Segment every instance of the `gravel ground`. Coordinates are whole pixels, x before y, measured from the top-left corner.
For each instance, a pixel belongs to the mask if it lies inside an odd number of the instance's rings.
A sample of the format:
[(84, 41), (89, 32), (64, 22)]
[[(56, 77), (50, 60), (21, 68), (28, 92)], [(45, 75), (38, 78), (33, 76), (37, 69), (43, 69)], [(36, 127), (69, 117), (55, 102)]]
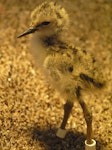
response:
[[(56, 138), (55, 133), (60, 125), (63, 115), (63, 107), (64, 101), (52, 87), (47, 83), (45, 81), (39, 70), (35, 67), (33, 59), (29, 52), (31, 35), (18, 40), (16, 37), (26, 29), (30, 21), (30, 12), (42, 1), (28, 0), (1, 0), (0, 3), (0, 150), (84, 150), (84, 143), (86, 132), (86, 127), (81, 108), (80, 108), (79, 104), (75, 103), (67, 125), (68, 133), (65, 139), (63, 140)], [(107, 86), (104, 92), (99, 95), (98, 94), (84, 97), (86, 102), (92, 109), (93, 115), (93, 120), (94, 138), (97, 142), (97, 150), (112, 150), (112, 0), (95, 0), (90, 2), (89, 0), (65, 0), (59, 1), (67, 10), (70, 16), (71, 24), (70, 35), (74, 35), (73, 43), (77, 46), (86, 49), (96, 57), (101, 64), (104, 71), (104, 76), (107, 81)]]

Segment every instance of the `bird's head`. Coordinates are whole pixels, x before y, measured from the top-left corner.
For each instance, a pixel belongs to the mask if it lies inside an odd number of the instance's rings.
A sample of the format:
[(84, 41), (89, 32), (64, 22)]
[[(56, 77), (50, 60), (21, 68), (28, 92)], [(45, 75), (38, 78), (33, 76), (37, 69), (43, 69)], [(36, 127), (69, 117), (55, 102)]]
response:
[(45, 2), (43, 3), (37, 7), (36, 8), (31, 14), (31, 24), (29, 29), (22, 34), (17, 37), (19, 38), (21, 37), (35, 32), (41, 36), (47, 36), (55, 34), (62, 33), (60, 32), (68, 28), (69, 20), (68, 15), (65, 10), (65, 9), (53, 2), (47, 3), (49, 2)]

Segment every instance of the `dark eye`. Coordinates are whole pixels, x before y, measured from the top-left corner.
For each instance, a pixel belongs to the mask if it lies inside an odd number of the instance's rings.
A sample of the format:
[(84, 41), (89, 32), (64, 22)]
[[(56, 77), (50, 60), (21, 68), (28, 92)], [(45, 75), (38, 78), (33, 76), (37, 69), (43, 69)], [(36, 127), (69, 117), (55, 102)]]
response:
[(42, 25), (47, 25), (51, 23), (49, 22), (45, 21), (47, 22), (42, 22), (41, 26)]

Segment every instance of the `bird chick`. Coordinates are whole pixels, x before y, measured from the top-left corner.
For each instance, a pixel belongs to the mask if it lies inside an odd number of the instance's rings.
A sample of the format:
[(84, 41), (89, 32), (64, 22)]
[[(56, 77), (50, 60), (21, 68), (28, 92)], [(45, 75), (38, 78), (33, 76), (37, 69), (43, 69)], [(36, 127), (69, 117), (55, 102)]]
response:
[(79, 100), (78, 101), (81, 106), (82, 107), (87, 126), (87, 144), (92, 143), (92, 116), (90, 111), (87, 107), (84, 101), (83, 102), (81, 91), (88, 91), (88, 90), (93, 88), (100, 89), (103, 87), (103, 81), (101, 73), (99, 73), (95, 59), (87, 52), (84, 50), (74, 47), (76, 46), (71, 46), (68, 42), (64, 41), (65, 36), (69, 29), (70, 28), (69, 23), (69, 18), (67, 13), (65, 9), (53, 2), (47, 3), (49, 2), (45, 2), (40, 5), (36, 7), (36, 8), (31, 14), (31, 24), (29, 29), (19, 36), (17, 37), (19, 38), (26, 35), (33, 33), (35, 33), (32, 42), (33, 47), (31, 52), (35, 59), (36, 63), (40, 68), (48, 79), (60, 93), (66, 100), (66, 104), (64, 106), (64, 115), (63, 120), (61, 125), (61, 129), (65, 129), (65, 127), (75, 100)]

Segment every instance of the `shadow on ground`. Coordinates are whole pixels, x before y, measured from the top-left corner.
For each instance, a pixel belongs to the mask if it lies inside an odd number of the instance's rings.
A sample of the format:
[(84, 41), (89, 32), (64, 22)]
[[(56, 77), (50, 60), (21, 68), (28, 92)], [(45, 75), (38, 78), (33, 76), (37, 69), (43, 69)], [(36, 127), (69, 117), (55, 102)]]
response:
[[(56, 137), (55, 133), (56, 134), (57, 129), (41, 129), (41, 130), (38, 128), (34, 128), (32, 131), (32, 139), (38, 141), (43, 145), (45, 146), (46, 150), (82, 150), (86, 149), (84, 147), (84, 142), (86, 138), (84, 134), (82, 133), (76, 132), (74, 133), (73, 131), (69, 131), (64, 139), (61, 139), (57, 137)], [(97, 141), (97, 150), (102, 150), (102, 146), (101, 142)]]

